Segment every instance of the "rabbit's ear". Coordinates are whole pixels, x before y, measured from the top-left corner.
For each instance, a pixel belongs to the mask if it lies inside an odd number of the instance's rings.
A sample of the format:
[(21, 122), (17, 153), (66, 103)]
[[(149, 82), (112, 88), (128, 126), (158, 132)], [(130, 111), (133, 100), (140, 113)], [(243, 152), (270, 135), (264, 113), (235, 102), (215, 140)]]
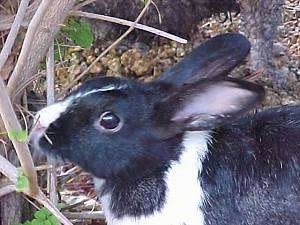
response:
[(231, 78), (226, 78), (226, 80), (201, 82), (193, 84), (186, 85), (182, 87), (161, 102), (155, 107), (155, 115), (162, 115), (159, 119), (158, 126), (162, 126), (160, 131), (169, 132), (179, 132), (189, 130), (208, 130), (214, 128), (220, 123), (229, 122), (235, 119), (242, 114), (251, 109), (262, 100), (264, 93), (263, 87), (252, 83)]
[(181, 61), (157, 78), (158, 81), (163, 81), (178, 86), (189, 83), (193, 83), (199, 80), (206, 78), (212, 79), (213, 78), (217, 79), (227, 76), (229, 72), (242, 62), (245, 58), (249, 52), (251, 46), (250, 43), (243, 35), (239, 34), (228, 33), (226, 34), (219, 35), (205, 42), (199, 46), (195, 49)]

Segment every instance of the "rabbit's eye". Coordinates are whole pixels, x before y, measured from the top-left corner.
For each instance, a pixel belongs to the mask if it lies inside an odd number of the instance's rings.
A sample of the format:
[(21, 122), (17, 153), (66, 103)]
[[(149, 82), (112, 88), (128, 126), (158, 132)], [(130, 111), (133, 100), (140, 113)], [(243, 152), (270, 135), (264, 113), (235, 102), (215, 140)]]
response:
[(121, 127), (122, 125), (121, 120), (117, 115), (110, 111), (105, 111), (100, 117), (100, 121), (99, 121), (101, 128), (108, 131), (112, 131), (114, 132), (118, 131)]

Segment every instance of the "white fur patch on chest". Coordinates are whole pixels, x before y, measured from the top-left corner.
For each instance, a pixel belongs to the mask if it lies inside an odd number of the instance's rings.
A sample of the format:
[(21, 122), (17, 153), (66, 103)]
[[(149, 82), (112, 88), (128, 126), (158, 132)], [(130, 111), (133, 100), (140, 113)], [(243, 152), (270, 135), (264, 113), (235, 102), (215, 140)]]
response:
[(151, 215), (143, 216), (139, 217), (125, 216), (121, 218), (115, 218), (111, 211), (109, 210), (110, 200), (110, 195), (105, 195), (100, 199), (102, 203), (108, 225), (204, 225), (204, 216), (200, 207), (204, 204), (205, 196), (199, 182), (198, 175), (202, 169), (202, 162), (204, 159), (208, 150), (207, 143), (210, 142), (208, 132), (198, 131), (193, 132), (187, 132), (184, 137), (183, 146), (183, 151), (178, 161), (172, 162), (170, 168), (165, 175), (165, 180), (167, 185), (166, 200), (161, 210), (155, 212)]

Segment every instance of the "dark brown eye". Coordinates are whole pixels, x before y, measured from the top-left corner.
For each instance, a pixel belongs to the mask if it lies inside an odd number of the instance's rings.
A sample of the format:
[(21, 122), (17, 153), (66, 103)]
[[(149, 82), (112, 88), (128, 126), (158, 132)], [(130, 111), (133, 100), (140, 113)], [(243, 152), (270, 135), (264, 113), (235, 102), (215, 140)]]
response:
[(102, 129), (109, 131), (114, 131), (112, 132), (118, 131), (121, 127), (121, 120), (117, 115), (110, 111), (106, 111), (100, 116), (100, 120), (99, 122)]

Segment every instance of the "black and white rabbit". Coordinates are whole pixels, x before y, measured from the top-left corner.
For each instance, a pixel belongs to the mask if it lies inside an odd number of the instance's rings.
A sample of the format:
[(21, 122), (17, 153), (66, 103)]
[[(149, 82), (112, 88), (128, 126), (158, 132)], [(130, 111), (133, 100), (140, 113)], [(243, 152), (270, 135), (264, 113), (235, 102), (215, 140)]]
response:
[[(299, 177), (300, 127), (300, 106), (279, 107), (245, 115), (243, 115), (263, 99), (264, 89), (258, 85), (225, 76), (244, 59), (250, 50), (250, 43), (240, 34), (222, 34), (202, 44), (183, 60), (153, 82), (145, 83), (123, 78), (101, 77), (88, 81), (63, 100), (38, 112), (39, 123), (32, 132), (32, 141), (35, 147), (46, 153), (74, 162), (94, 176), (96, 188), (109, 225), (258, 225), (293, 225), (300, 224), (300, 181)], [(51, 142), (43, 136), (45, 131)]]

